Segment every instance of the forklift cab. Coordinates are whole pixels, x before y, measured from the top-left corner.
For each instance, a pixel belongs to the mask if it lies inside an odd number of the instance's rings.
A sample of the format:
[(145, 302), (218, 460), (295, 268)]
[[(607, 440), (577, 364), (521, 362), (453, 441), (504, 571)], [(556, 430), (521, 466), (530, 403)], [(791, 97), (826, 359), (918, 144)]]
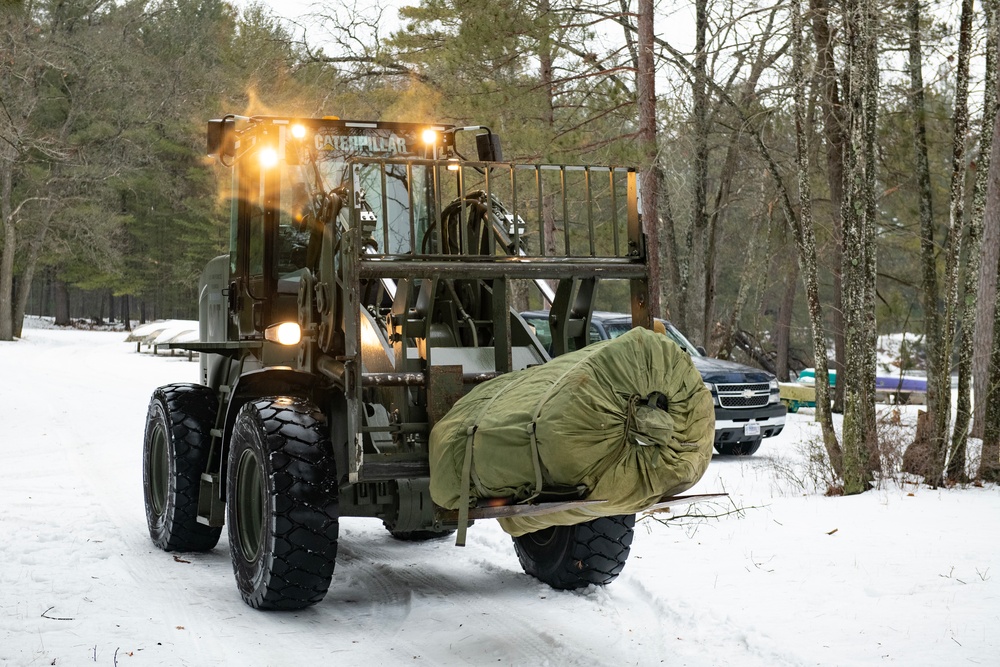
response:
[(447, 148), (441, 136), (452, 128), (403, 123), (354, 122), (331, 119), (296, 121), (284, 118), (257, 119), (241, 134), (237, 118), (209, 121), (209, 153), (233, 164), (234, 198), (231, 205), (229, 310), (241, 339), (256, 338), (272, 324), (295, 318), (300, 278), (305, 269), (316, 271), (326, 222), (335, 221), (342, 231), (347, 229), (351, 209), (357, 209), (364, 227), (366, 249), (383, 254), (405, 254), (418, 245), (432, 225), (431, 170), (423, 164), (366, 164), (363, 159), (410, 158), (435, 158)]

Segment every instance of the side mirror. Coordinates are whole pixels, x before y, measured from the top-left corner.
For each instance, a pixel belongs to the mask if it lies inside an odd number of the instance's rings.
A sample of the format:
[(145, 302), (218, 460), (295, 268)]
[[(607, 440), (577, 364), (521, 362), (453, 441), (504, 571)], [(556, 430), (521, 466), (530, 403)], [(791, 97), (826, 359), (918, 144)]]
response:
[(699, 345), (700, 346), (696, 346), (696, 350), (703, 356), (707, 356), (707, 352), (705, 348), (704, 347)]
[(235, 118), (230, 115), (221, 119), (212, 119), (207, 122), (207, 154), (220, 160), (235, 157)]
[(484, 134), (480, 134), (476, 135), (477, 152), (479, 161), (486, 162), (502, 162), (503, 160), (500, 138), (497, 134), (488, 131)]

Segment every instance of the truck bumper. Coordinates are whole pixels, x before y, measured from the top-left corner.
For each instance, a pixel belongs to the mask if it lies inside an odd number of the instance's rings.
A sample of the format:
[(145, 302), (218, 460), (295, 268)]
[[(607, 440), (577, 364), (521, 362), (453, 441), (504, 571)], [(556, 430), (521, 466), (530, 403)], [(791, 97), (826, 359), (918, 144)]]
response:
[(778, 435), (784, 427), (786, 415), (786, 408), (782, 403), (770, 405), (760, 409), (748, 410), (739, 410), (716, 408), (715, 444), (744, 442), (764, 437), (772, 437)]

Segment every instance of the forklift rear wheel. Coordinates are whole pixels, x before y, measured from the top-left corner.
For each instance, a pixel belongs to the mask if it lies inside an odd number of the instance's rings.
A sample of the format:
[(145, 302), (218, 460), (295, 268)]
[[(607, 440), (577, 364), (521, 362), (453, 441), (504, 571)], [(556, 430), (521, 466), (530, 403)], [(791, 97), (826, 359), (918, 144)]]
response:
[(635, 514), (604, 517), (571, 526), (556, 526), (513, 538), (516, 553), (524, 571), (556, 589), (576, 589), (591, 585), (606, 585), (616, 579), (624, 567), (629, 554), (634, 530)]
[(210, 527), (197, 522), (198, 498), (201, 474), (205, 471), (211, 443), (210, 429), (214, 423), (217, 407), (217, 396), (209, 387), (195, 384), (170, 384), (154, 390), (148, 409), (143, 451), (143, 478), (146, 518), (151, 539), (158, 548), (168, 551), (208, 551), (217, 545), (222, 527)]
[(300, 609), (321, 601), (326, 594), (333, 575), (339, 535), (339, 507), (335, 465), (324, 416), (313, 404), (298, 398), (271, 397), (255, 400), (243, 406), (237, 417), (231, 441), (227, 479), (227, 519), (231, 556), (238, 587), (245, 602), (251, 607), (261, 609)]

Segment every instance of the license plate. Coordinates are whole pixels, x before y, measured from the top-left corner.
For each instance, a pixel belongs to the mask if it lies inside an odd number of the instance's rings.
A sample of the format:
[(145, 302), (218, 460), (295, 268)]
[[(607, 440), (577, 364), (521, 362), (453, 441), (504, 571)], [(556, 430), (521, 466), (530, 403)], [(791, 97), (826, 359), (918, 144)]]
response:
[(750, 422), (745, 425), (744, 430), (744, 435), (749, 436), (755, 436), (760, 434), (760, 424), (755, 422)]

